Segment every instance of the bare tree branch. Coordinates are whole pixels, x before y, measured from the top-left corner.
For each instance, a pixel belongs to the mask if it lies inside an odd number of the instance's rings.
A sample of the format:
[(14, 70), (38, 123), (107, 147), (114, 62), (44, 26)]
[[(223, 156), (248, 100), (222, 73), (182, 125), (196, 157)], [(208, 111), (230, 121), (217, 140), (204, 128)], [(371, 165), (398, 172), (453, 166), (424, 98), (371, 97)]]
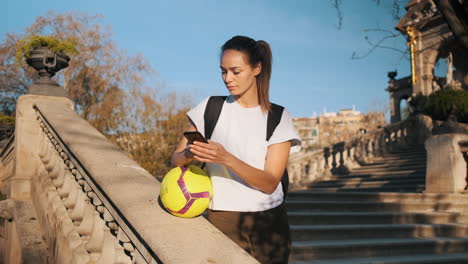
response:
[(330, 1), (332, 5), (336, 10), (337, 14), (337, 24), (336, 26), (339, 31), (342, 27), (343, 20), (342, 5), (342, 0), (330, 0)]
[(385, 33), (387, 34), (382, 37), (376, 42), (371, 41), (369, 36), (365, 36), (366, 41), (370, 47), (370, 49), (363, 54), (359, 55), (355, 52), (352, 53), (351, 59), (356, 60), (365, 58), (369, 56), (374, 50), (379, 49), (385, 49), (395, 51), (402, 54), (402, 57), (405, 57), (408, 53), (408, 49), (403, 50), (390, 46), (382, 44), (390, 39), (403, 36), (400, 33), (387, 30), (379, 28), (375, 28), (371, 29), (367, 29), (363, 31), (368, 33), (370, 32)]
[(399, 0), (395, 0), (393, 1), (392, 12), (392, 16), (395, 21), (399, 21), (401, 19), (400, 10), (401, 12), (400, 3), (397, 1)]
[[(351, 58), (352, 60), (365, 58), (368, 56), (375, 50), (379, 48), (384, 49), (392, 50), (402, 54), (400, 60), (408, 55), (408, 50), (403, 50), (383, 44), (383, 43), (388, 40), (402, 35), (397, 32), (389, 30), (378, 28), (368, 29), (364, 30), (365, 33), (382, 33), (387, 34), (382, 37), (375, 43), (369, 40), (369, 36), (365, 36), (366, 41), (370, 45), (370, 49), (362, 55), (358, 55), (357, 52), (353, 52)], [(341, 29), (343, 25), (343, 19), (344, 17), (342, 7), (342, 0), (330, 0), (332, 6), (336, 9), (338, 22), (336, 28)], [(407, 2), (407, 0), (393, 0), (392, 4), (391, 13), (393, 20), (399, 21), (401, 17), (400, 13), (401, 11), (401, 5), (403, 2)], [(380, 6), (382, 0), (371, 0), (378, 6)]]

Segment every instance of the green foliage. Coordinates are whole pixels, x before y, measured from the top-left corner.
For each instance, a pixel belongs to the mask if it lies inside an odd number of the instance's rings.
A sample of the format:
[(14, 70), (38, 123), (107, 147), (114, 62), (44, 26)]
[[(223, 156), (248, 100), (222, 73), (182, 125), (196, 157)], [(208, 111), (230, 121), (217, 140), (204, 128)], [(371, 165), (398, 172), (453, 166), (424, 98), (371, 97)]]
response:
[(456, 117), (458, 122), (468, 123), (468, 91), (464, 90), (459, 90), (443, 89), (445, 90), (440, 90), (428, 96), (424, 96), (420, 94), (412, 98), (411, 105), (418, 111), (422, 113), (427, 115), (436, 120), (447, 120), (452, 113), (454, 117)]
[(0, 124), (3, 125), (14, 125), (15, 123), (15, 117), (11, 116), (0, 115)]
[(76, 55), (78, 52), (76, 48), (76, 44), (71, 41), (65, 40), (60, 40), (53, 36), (42, 36), (32, 35), (19, 40), (17, 44), (15, 57), (16, 63), (20, 64), (23, 56), (29, 59), (30, 55), (30, 52), (35, 49), (41, 47), (48, 47), (52, 51), (56, 53), (63, 53), (70, 57)]

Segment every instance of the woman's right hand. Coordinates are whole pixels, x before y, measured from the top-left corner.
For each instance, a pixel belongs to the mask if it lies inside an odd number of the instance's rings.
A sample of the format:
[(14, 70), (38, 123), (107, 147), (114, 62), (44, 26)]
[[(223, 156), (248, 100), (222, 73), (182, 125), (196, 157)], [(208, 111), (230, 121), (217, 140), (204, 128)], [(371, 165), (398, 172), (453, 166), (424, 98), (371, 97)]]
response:
[[(193, 158), (193, 154), (190, 150), (191, 146), (192, 145), (188, 144), (188, 140), (184, 137), (182, 137), (182, 138), (174, 152), (171, 159), (171, 165), (172, 167), (183, 166), (191, 162)], [(195, 125), (191, 124), (190, 124), (186, 131), (196, 131)]]

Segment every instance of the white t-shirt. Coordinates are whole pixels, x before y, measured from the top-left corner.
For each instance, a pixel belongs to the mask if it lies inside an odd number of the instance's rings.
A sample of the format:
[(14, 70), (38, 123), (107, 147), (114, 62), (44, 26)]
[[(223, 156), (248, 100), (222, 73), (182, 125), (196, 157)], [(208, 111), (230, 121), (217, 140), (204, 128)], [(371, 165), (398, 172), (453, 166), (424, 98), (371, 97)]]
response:
[[(260, 106), (249, 108), (244, 108), (236, 102), (233, 96), (228, 96), (224, 104), (217, 123), (212, 134), (211, 140), (222, 144), (225, 149), (239, 159), (260, 170), (264, 170), (266, 156), (269, 145), (291, 141), (291, 154), (300, 150), (301, 141), (294, 128), (291, 117), (288, 111), (284, 109), (281, 120), (268, 142), (266, 139), (267, 113), (262, 111)], [(205, 171), (211, 176), (213, 187), (213, 198), (210, 204), (210, 209), (214, 210), (235, 211), (264, 211), (278, 206), (283, 200), (283, 194), (281, 182), (272, 194), (267, 194), (250, 185), (231, 170), (220, 164), (212, 163), (207, 163)], [(204, 135), (204, 113), (209, 98), (207, 98), (187, 113), (199, 132)]]

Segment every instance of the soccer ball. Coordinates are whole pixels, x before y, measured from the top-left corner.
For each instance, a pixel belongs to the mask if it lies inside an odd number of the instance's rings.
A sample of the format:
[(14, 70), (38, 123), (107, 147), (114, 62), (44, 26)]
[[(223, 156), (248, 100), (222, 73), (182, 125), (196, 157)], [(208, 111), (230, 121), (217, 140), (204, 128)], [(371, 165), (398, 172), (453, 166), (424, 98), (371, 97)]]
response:
[(203, 213), (209, 205), (212, 195), (212, 185), (210, 177), (200, 168), (191, 164), (189, 167), (182, 166), (171, 169), (163, 178), (160, 189), (160, 197), (163, 205), (170, 213), (176, 216), (187, 218), (195, 217)]

